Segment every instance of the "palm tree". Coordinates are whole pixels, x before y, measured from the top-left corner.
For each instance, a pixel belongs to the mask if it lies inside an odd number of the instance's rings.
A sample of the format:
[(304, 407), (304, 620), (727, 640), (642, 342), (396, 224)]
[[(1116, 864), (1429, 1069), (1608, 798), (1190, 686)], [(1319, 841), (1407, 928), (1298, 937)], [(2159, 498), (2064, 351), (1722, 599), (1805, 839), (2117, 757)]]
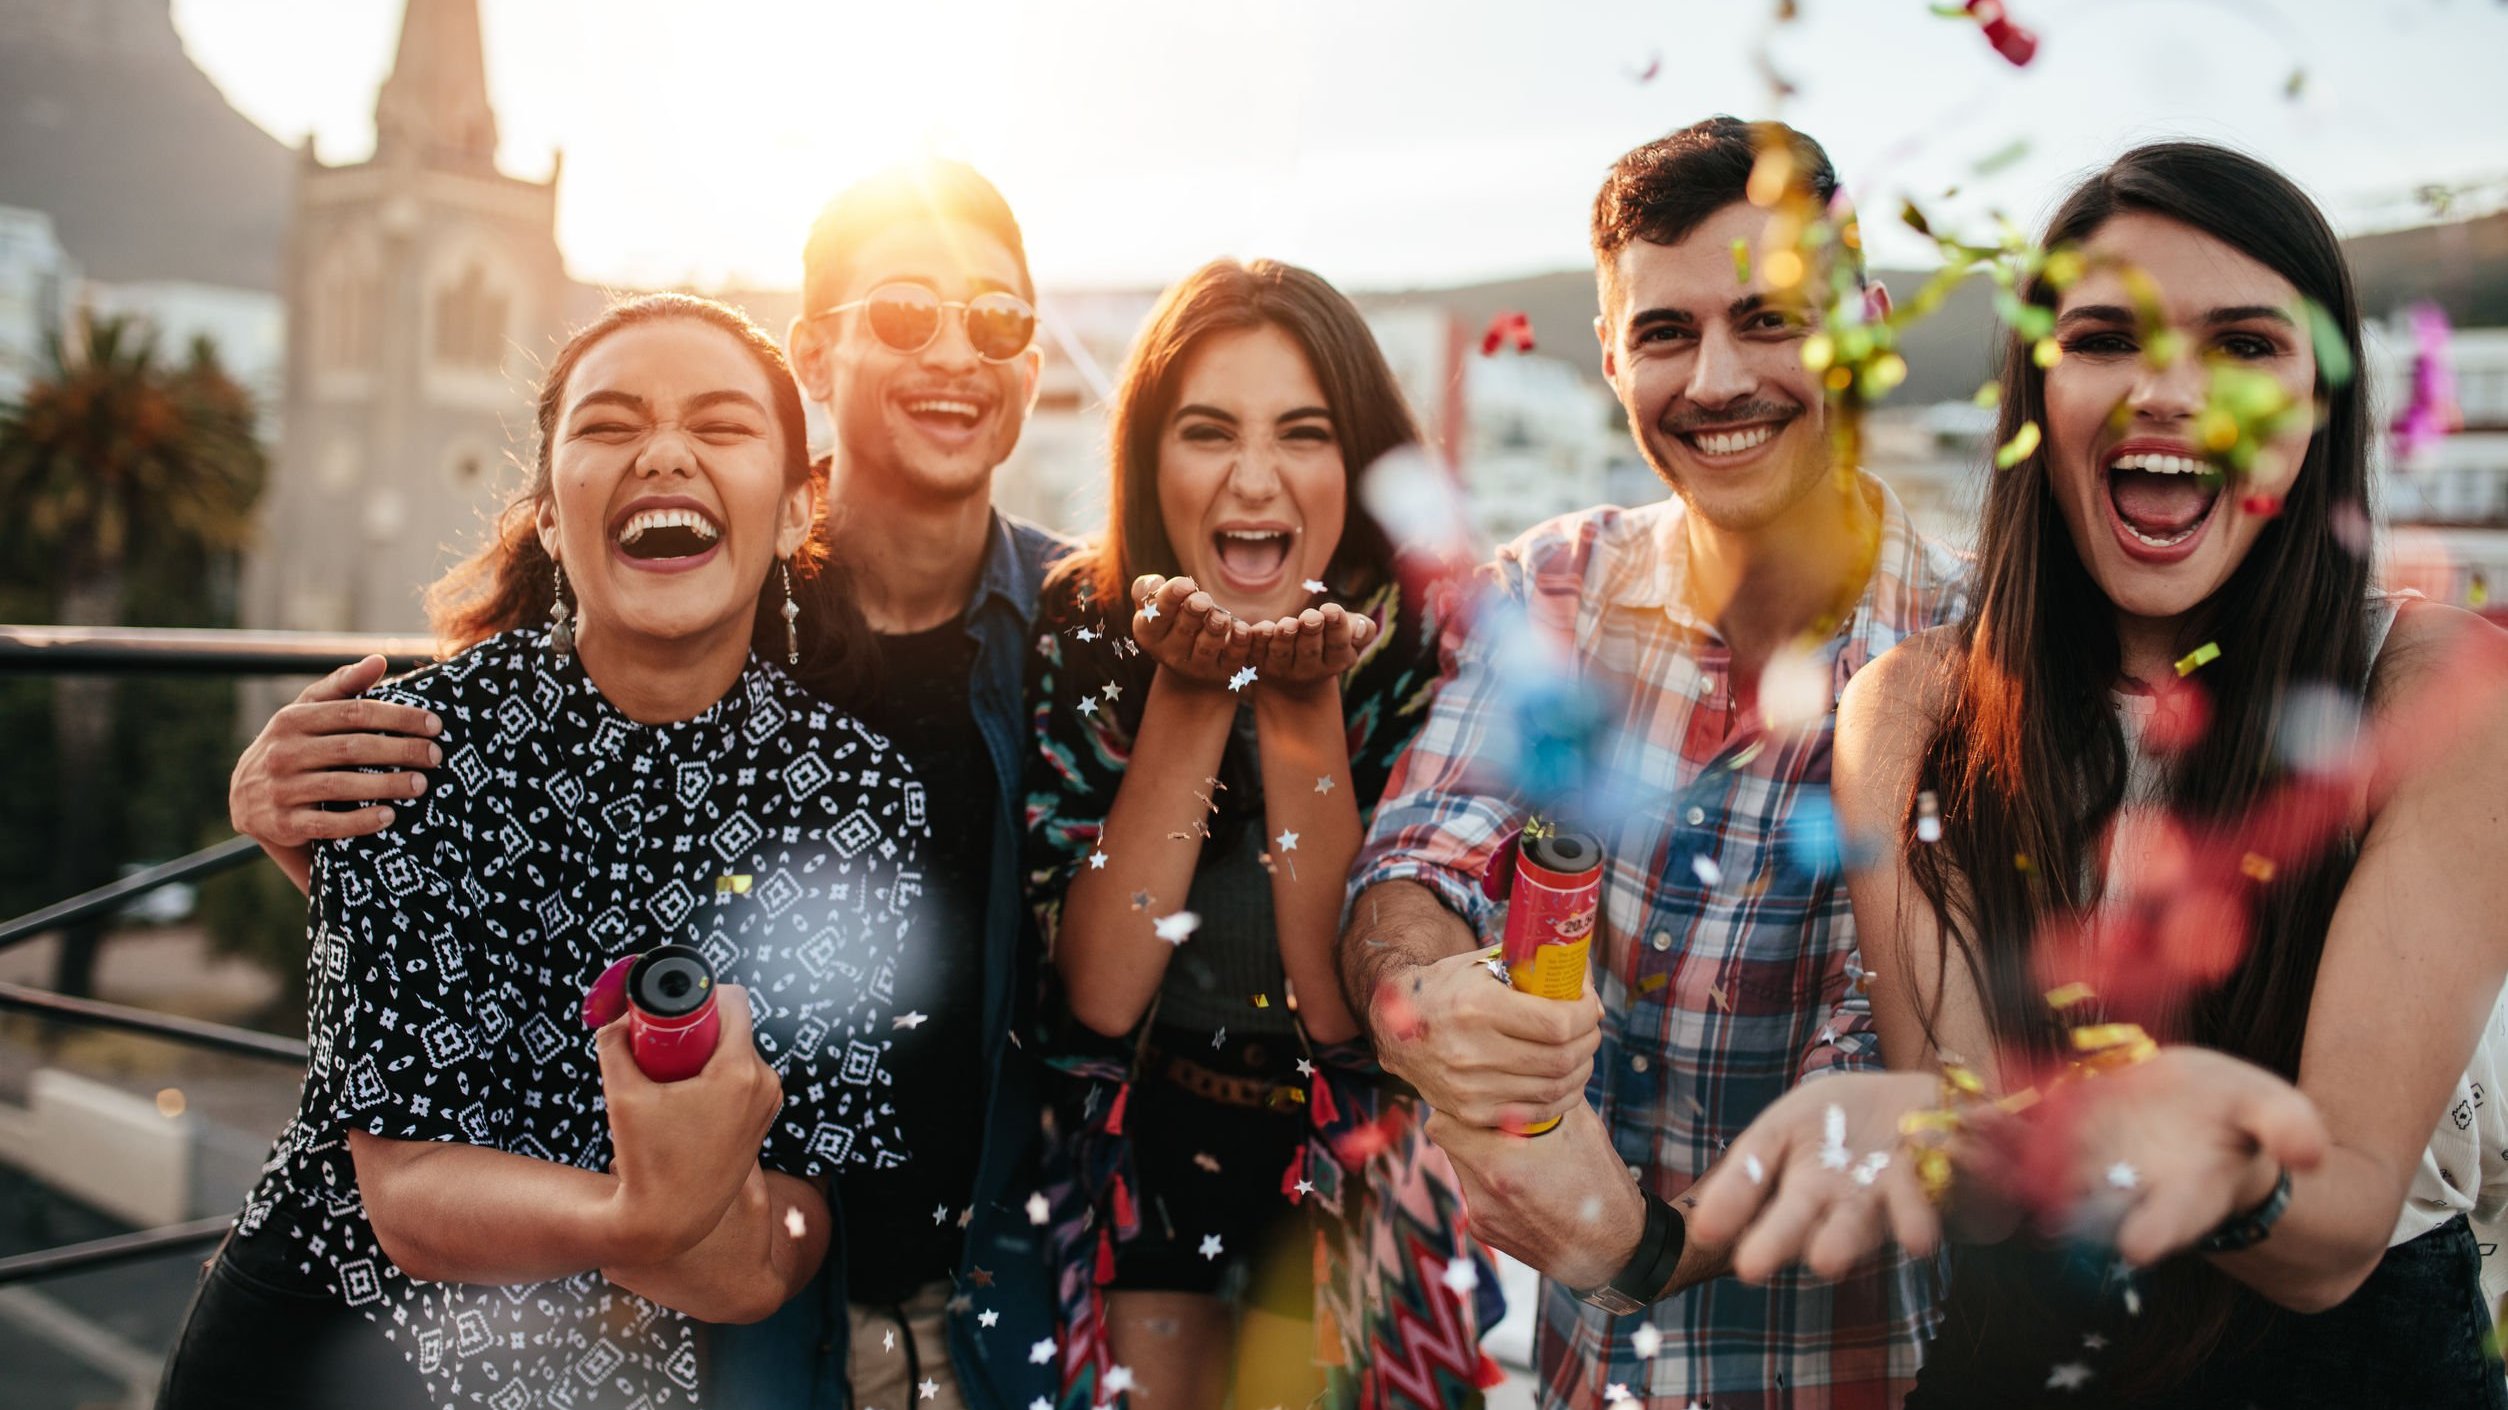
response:
[[(225, 373), (210, 342), (196, 339), (180, 364), (161, 360), (153, 334), (128, 319), (83, 317), (74, 337), (48, 340), (48, 375), (27, 387), (23, 401), (0, 413), (0, 558), (50, 565), (54, 619), (65, 625), (111, 625), (123, 618), (126, 569), (161, 554), (234, 552), (249, 538), (252, 510), (267, 470), (250, 396)], [(68, 893), (111, 879), (109, 800), (102, 785), (113, 731), (111, 682), (95, 677), (63, 676), (55, 682), (54, 717), (59, 805), (55, 878)], [(90, 923), (65, 936), (54, 983), (59, 992), (84, 995), (92, 990), (94, 951), (103, 927)]]

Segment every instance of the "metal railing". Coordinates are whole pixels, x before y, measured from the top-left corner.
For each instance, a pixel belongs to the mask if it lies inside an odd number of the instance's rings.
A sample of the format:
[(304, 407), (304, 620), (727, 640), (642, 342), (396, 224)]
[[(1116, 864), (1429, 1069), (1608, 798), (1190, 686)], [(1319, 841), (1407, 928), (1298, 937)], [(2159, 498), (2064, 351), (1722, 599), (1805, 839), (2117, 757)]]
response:
[[(0, 625), (0, 675), (316, 675), (371, 654), (384, 654), (397, 671), (432, 660), (432, 643), (418, 637), (199, 629), (151, 629)], [(0, 982), (0, 1010), (34, 1013), (58, 1022), (144, 1034), (169, 1043), (301, 1067), (309, 1053), (304, 1040)], [(165, 885), (206, 877), (244, 865), (260, 854), (254, 841), (240, 835), (0, 924), (0, 951), (65, 927), (107, 917)], [(231, 1220), (220, 1216), (0, 1258), (0, 1286), (206, 1246), (223, 1237)]]

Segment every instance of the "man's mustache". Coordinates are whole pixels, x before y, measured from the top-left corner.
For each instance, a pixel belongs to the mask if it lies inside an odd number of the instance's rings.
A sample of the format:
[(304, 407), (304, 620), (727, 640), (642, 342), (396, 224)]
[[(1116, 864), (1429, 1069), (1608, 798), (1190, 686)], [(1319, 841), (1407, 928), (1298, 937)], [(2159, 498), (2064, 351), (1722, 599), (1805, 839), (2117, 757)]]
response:
[(1800, 405), (1755, 400), (1733, 406), (1707, 411), (1695, 410), (1676, 417), (1668, 415), (1657, 422), (1657, 429), (1667, 434), (1685, 434), (1728, 426), (1789, 419), (1801, 412)]

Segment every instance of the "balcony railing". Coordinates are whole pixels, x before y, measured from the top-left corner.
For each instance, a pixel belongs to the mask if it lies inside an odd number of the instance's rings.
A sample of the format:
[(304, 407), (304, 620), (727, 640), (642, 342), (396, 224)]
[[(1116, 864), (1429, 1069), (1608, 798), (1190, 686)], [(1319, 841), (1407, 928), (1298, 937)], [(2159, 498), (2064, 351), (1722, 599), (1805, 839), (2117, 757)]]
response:
[[(228, 630), (99, 628), (0, 625), (0, 674), (23, 676), (205, 674), (266, 676), (319, 674), (371, 654), (384, 654), (399, 671), (432, 659), (431, 642), (413, 637)], [(232, 1026), (0, 982), (0, 1010), (32, 1013), (68, 1025), (132, 1032), (192, 1048), (301, 1067), (307, 1057), (306, 1042)], [(0, 951), (65, 927), (110, 916), (165, 885), (199, 879), (243, 865), (260, 854), (251, 839), (238, 836), (0, 924)], [(0, 1286), (207, 1246), (224, 1237), (230, 1219), (219, 1216), (0, 1258)]]

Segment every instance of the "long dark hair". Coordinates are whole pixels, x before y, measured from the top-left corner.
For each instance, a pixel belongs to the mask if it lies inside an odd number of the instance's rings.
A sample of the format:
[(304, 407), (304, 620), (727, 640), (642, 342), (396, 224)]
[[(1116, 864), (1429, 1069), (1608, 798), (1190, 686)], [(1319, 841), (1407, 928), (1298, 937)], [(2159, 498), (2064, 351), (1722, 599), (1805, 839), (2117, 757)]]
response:
[[(2037, 1059), (2054, 1056), (2062, 1036), (2032, 950), (2053, 927), (2080, 927), (2098, 907), (2103, 859), (2093, 850), (2125, 798), (2128, 750), (2110, 701), (2121, 669), (2113, 606), (2086, 570), (2058, 510), (2043, 449), (2024, 463), (1995, 472), (1984, 505), (1977, 590), (1959, 632), (1949, 709), (1923, 752), (1923, 786), (1939, 792), (1940, 843), (1906, 846), (1911, 877), (1976, 984), (1998, 1044)], [(2330, 378), (2320, 357), (2316, 398), (2323, 415), (2284, 501), (2225, 584), (2194, 613), (2179, 651), (2216, 641), (2220, 652), (2197, 677), (2210, 699), (2210, 725), (2165, 767), (2165, 804), (2199, 838), (2226, 839), (2274, 792), (2304, 785), (2275, 749), (2294, 686), (2362, 689), (2369, 662), (2366, 553), (2343, 541), (2343, 519), (2366, 513), (2368, 405), (2360, 380)], [(2204, 143), (2172, 142), (2133, 149), (2071, 193), (2050, 221), (2045, 248), (2079, 244), (2121, 212), (2154, 213), (2204, 232), (2272, 268), (2322, 311), (2360, 367), (2360, 317), (2352, 280), (2335, 236), (2306, 194), (2259, 160)], [(2357, 839), (2344, 834), (2254, 880), (2247, 894), (2251, 942), (2221, 981), (2140, 1018), (2174, 1038), (2234, 1053), (2295, 1079), (2325, 932), (2356, 855)], [(2152, 1375), (2180, 1372), (2216, 1340), (2233, 1303), (2232, 1284), (2206, 1267), (2189, 1268), (2183, 1303), (2200, 1332), (2160, 1349)], [(2044, 418), (2044, 376), (2016, 332), (2002, 346), (1999, 444)], [(2025, 293), (2050, 309), (2057, 294), (2040, 280)]]
[[(792, 672), (811, 692), (843, 704), (862, 676), (872, 641), (845, 572), (830, 555), (823, 468), (809, 462), (804, 408), (783, 351), (763, 330), (736, 309), (709, 299), (674, 292), (621, 299), (574, 333), (548, 366), (535, 403), (537, 443), (524, 483), (498, 512), (485, 544), (429, 587), (425, 601), (440, 653), (450, 656), (496, 634), (545, 621), (554, 596), (554, 569), (537, 531), (538, 510), (551, 494), (551, 451), (568, 379), (590, 349), (622, 329), (680, 318), (708, 324), (733, 336), (758, 364), (770, 387), (771, 411), (784, 447), (787, 486), (809, 479), (815, 483), (812, 531), (790, 559), (801, 640), (801, 660)], [(782, 580), (771, 573), (761, 589), (753, 629), (753, 649), (770, 661), (785, 660)]]
[(1344, 530), (1325, 577), (1337, 591), (1355, 597), (1383, 583), (1393, 570), (1394, 550), (1386, 534), (1360, 503), (1356, 488), (1364, 471), (1387, 451), (1420, 441), (1417, 425), (1379, 346), (1355, 306), (1328, 282), (1308, 270), (1270, 260), (1219, 259), (1204, 265), (1166, 291), (1131, 349), (1113, 398), (1109, 424), (1109, 514), (1104, 530), (1088, 551), (1065, 559), (1056, 576), (1079, 575), (1100, 602), (1128, 603), (1131, 581), (1143, 573), (1175, 576), (1181, 564), (1166, 532), (1157, 487), (1159, 444), (1164, 425), (1176, 406), (1183, 371), (1192, 354), (1212, 335), (1271, 325), (1298, 343), (1323, 392), (1346, 469)]

